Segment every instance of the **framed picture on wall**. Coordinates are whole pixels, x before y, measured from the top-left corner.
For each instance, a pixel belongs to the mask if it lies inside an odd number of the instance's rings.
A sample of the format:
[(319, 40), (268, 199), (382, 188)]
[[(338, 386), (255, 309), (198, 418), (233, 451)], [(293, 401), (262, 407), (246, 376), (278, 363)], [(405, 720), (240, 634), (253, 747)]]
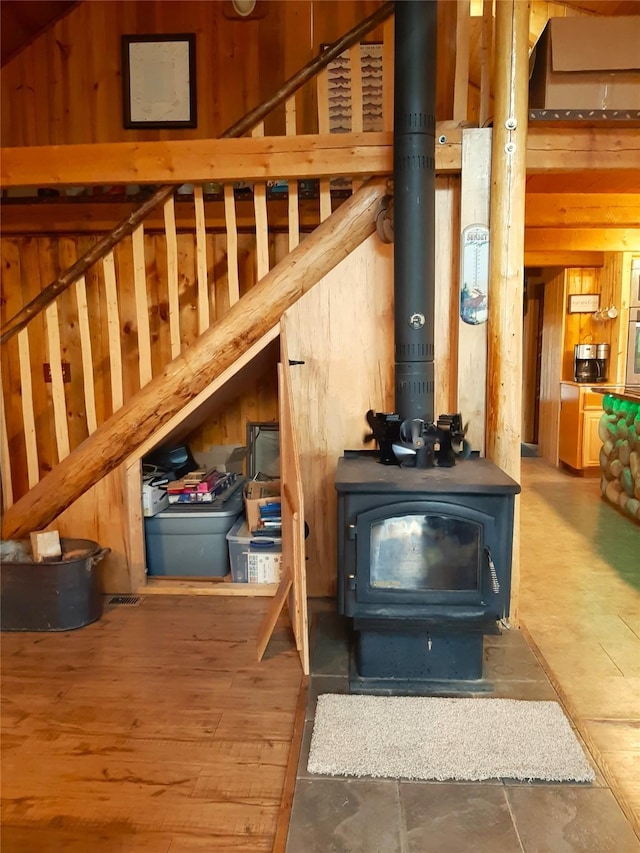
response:
[(599, 294), (570, 294), (568, 297), (568, 313), (595, 313), (599, 308), (600, 298)]
[(197, 128), (196, 68), (195, 53), (195, 34), (161, 34), (157, 35), (122, 35), (123, 127), (129, 129)]

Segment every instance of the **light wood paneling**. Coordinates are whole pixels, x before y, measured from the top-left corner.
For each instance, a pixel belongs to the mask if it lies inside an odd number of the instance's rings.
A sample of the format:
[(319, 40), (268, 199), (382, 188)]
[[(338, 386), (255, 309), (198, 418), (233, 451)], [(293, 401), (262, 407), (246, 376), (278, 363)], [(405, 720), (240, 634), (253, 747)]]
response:
[[(485, 456), (486, 384), (478, 379), (487, 375), (487, 324), (470, 325), (459, 319), (458, 337), (457, 408), (463, 415), (463, 421), (469, 425), (466, 437), (472, 449), (479, 452), (481, 456)], [(460, 234), (458, 246), (462, 245), (462, 233), (466, 227), (474, 225), (489, 225), (491, 166), (491, 129), (472, 129), (463, 131), (463, 147), (460, 210)], [(499, 280), (494, 280), (489, 286), (488, 301), (493, 298), (493, 288), (501, 286)], [(458, 282), (458, 293), (463, 285)]]
[[(291, 367), (292, 397), (298, 432), (305, 503), (305, 517), (310, 529), (306, 542), (308, 590), (311, 596), (335, 595), (336, 585), (335, 561), (337, 504), (334, 484), (335, 466), (346, 448), (364, 448), (363, 436), (369, 431), (365, 417), (368, 410), (393, 411), (393, 341), (390, 332), (393, 328), (392, 246), (381, 244), (376, 236), (372, 236), (287, 312), (287, 336), (290, 358), (305, 363)], [(356, 308), (365, 304), (369, 309), (361, 312)]]
[[(298, 432), (299, 428), (294, 413), (292, 395), (287, 339), (287, 323), (286, 318), (281, 324), (281, 343), (282, 359), (278, 367), (279, 389), (280, 460), (282, 517), (282, 573), (278, 594), (282, 596), (289, 591), (288, 608), (294, 635), (304, 674), (308, 675), (310, 670), (305, 547), (305, 515)], [(266, 648), (266, 634), (271, 635), (275, 622), (274, 613), (269, 623), (265, 625), (258, 646), (258, 656), (260, 660)]]
[[(111, 351), (117, 364), (120, 351), (121, 392), (116, 388), (126, 402), (180, 351), (180, 322), (186, 345), (198, 336), (197, 236), (193, 233), (176, 235), (172, 228), (172, 202), (167, 202), (168, 235), (138, 232), (115, 250), (116, 293), (107, 298), (100, 264), (89, 269), (86, 276), (58, 299), (59, 355), (53, 362), (65, 361), (70, 365), (71, 382), (58, 383), (58, 439), (66, 421), (71, 451), (112, 414)], [(42, 319), (36, 317), (22, 335), (2, 348), (7, 434), (11, 454), (14, 500), (45, 475), (58, 458), (53, 412), (52, 385), (44, 383), (42, 364), (51, 361), (44, 347), (48, 339)], [(94, 237), (52, 237), (3, 239), (3, 290), (7, 294), (2, 317), (12, 316), (57, 274), (56, 257), (62, 266), (71, 263), (94, 241)], [(245, 421), (277, 419), (275, 366), (270, 375), (250, 385), (194, 437), (201, 450), (215, 443), (245, 444)], [(226, 276), (219, 273), (226, 268), (225, 236), (208, 234), (201, 241), (208, 255), (206, 275), (210, 282), (211, 304), (215, 306), (218, 320), (231, 308)], [(243, 291), (247, 293), (254, 281), (255, 240), (241, 234)], [(277, 235), (271, 236), (268, 250), (277, 258)], [(30, 481), (28, 477), (25, 440), (29, 445)], [(146, 273), (145, 291), (141, 290), (142, 272)], [(22, 408), (26, 407), (26, 431), (22, 418)]]
[[(434, 327), (435, 372), (434, 407), (435, 415), (457, 412), (457, 387), (459, 312), (459, 246), (460, 224), (460, 177), (436, 176), (435, 216), (435, 265), (437, 285), (434, 296), (434, 309), (436, 320)], [(381, 334), (393, 335), (393, 325)]]
[(561, 376), (563, 380), (573, 380), (573, 370), (574, 346), (581, 343), (594, 343), (599, 340), (598, 333), (592, 314), (588, 313), (568, 313), (568, 297), (573, 294), (596, 294), (600, 292), (600, 270), (588, 268), (571, 268), (566, 270), (565, 277), (565, 309), (563, 350), (561, 364)]
[(538, 397), (537, 377), (538, 367), (539, 326), (541, 318), (543, 287), (542, 283), (534, 283), (525, 271), (526, 281), (526, 296), (524, 308), (523, 329), (523, 371), (522, 414), (521, 423), (522, 441), (528, 443), (537, 443), (537, 419)]
[(559, 413), (560, 407), (560, 382), (562, 378), (562, 358), (564, 343), (564, 326), (566, 301), (565, 290), (565, 271), (561, 271), (545, 285), (542, 346), (539, 416), (539, 455), (554, 465), (558, 464)]
[(615, 306), (619, 315), (613, 320), (604, 320), (595, 324), (595, 336), (598, 341), (610, 343), (610, 353), (608, 381), (624, 384), (626, 372), (629, 309), (628, 302), (628, 283), (631, 279), (631, 261), (632, 253), (606, 253), (604, 266), (600, 273), (601, 308)]
[(123, 469), (119, 468), (107, 474), (92, 487), (87, 490), (77, 501), (57, 517), (46, 529), (58, 529), (61, 536), (72, 538), (84, 538), (96, 541), (101, 545), (109, 547), (112, 551), (98, 565), (98, 572), (102, 591), (106, 593), (125, 593), (131, 591), (127, 550), (126, 518), (123, 511), (125, 504), (125, 488)]

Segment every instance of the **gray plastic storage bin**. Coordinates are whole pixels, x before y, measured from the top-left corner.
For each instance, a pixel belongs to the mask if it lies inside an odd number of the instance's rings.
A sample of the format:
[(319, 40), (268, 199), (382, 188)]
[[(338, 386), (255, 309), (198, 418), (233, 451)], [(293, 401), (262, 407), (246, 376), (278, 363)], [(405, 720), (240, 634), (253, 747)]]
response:
[(217, 510), (205, 504), (180, 507), (173, 505), (153, 517), (145, 518), (145, 528), (147, 567), (149, 576), (213, 576), (222, 577), (229, 573), (229, 557), (226, 535), (243, 511), (243, 496), (241, 487)]
[(232, 580), (238, 583), (274, 583), (279, 581), (281, 566), (281, 538), (251, 535), (244, 518), (239, 518), (227, 534)]

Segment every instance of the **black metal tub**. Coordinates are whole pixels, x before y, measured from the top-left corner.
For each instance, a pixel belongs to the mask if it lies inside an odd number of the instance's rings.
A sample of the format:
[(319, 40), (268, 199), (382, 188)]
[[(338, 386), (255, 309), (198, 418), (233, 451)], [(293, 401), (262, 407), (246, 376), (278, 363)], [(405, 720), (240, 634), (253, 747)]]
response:
[(97, 563), (111, 551), (90, 540), (82, 539), (60, 538), (62, 558), (37, 563), (33, 561), (30, 540), (7, 540), (0, 542), (0, 629), (4, 631), (64, 631), (82, 627), (99, 619), (102, 614), (103, 601), (97, 575)]

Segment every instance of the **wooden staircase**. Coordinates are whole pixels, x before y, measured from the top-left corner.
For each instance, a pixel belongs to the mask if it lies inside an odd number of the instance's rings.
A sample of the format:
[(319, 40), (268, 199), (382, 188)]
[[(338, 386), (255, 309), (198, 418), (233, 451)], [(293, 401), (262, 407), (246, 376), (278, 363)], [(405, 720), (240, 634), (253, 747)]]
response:
[[(384, 181), (371, 181), (332, 213), (331, 171), (319, 168), (319, 212), (313, 217), (316, 230), (301, 224), (296, 166), (282, 174), (277, 142), (264, 138), (264, 117), (284, 103), (287, 137), (296, 142), (296, 95), (307, 84), (317, 87), (319, 130), (330, 133), (327, 65), (346, 51), (351, 63), (354, 88), (353, 129), (362, 135), (362, 81), (359, 45), (368, 32), (390, 18), (394, 4), (388, 3), (345, 35), (284, 84), (280, 91), (222, 134), (233, 161), (233, 145), (240, 145), (252, 189), (251, 251), (255, 258), (254, 270), (243, 269), (244, 236), (239, 225), (239, 202), (224, 168), (210, 176), (221, 191), (226, 236), (225, 271), (215, 270), (215, 277), (226, 285), (222, 294), (212, 274), (211, 237), (207, 227), (207, 197), (202, 183), (193, 184), (194, 232), (187, 238), (176, 227), (176, 183), (163, 185), (113, 231), (90, 246), (81, 257), (74, 257), (80, 243), (60, 239), (50, 252), (69, 265), (3, 325), (1, 341), (6, 352), (2, 365), (19, 362), (20, 386), (4, 397), (0, 449), (2, 465), (3, 537), (18, 537), (49, 524), (71, 503), (128, 457), (214, 380), (230, 369), (278, 324), (284, 311), (374, 230), (377, 205), (384, 194)], [(170, 360), (159, 364), (150, 289), (158, 285), (147, 259), (161, 244), (166, 258), (166, 305)], [(288, 245), (270, 231), (266, 182), (284, 179), (288, 182)], [(196, 317), (186, 316), (181, 301), (185, 241), (191, 243), (196, 274)], [(77, 352), (82, 370), (74, 363), (73, 382), (83, 390), (81, 412), (71, 412), (65, 384), (65, 353)], [(350, 178), (391, 171), (388, 145), (380, 159), (352, 165)], [(43, 341), (50, 369), (51, 393), (43, 395), (35, 367), (41, 359)], [(122, 328), (120, 310), (124, 292), (131, 292), (136, 322)], [(55, 458), (42, 459), (43, 431), (55, 435)], [(138, 379), (133, 388), (123, 386), (123, 364), (130, 375), (132, 359), (138, 362)], [(88, 162), (71, 145), (60, 152), (66, 164)], [(157, 208), (162, 208), (163, 228), (159, 234), (146, 225)], [(8, 310), (21, 293), (5, 273)], [(325, 147), (345, 152), (344, 138), (334, 136)], [(9, 155), (8, 169), (14, 182), (21, 167)], [(385, 90), (390, 93), (390, 63), (386, 65)], [(110, 388), (106, 403), (97, 386)], [(122, 146), (113, 145), (113, 154), (125, 156)], [(385, 25), (389, 53), (392, 31)], [(148, 143), (151, 148), (166, 148), (166, 143)], [(38, 181), (33, 167), (27, 181)], [(386, 126), (392, 126), (387, 102)], [(248, 132), (251, 138), (230, 142)], [(68, 174), (61, 177), (65, 184), (74, 179)]]
[[(379, 204), (385, 193), (385, 181), (372, 178), (306, 239), (271, 270), (217, 322), (204, 331), (190, 346), (172, 360), (159, 374), (142, 385), (141, 389), (72, 451), (65, 455), (50, 473), (5, 511), (2, 528), (4, 538), (18, 538), (35, 529), (43, 528), (95, 483), (121, 463), (218, 377), (238, 363), (249, 349), (260, 342), (277, 325), (286, 310), (375, 230), (375, 219)], [(146, 358), (147, 369), (150, 364), (149, 349)]]

